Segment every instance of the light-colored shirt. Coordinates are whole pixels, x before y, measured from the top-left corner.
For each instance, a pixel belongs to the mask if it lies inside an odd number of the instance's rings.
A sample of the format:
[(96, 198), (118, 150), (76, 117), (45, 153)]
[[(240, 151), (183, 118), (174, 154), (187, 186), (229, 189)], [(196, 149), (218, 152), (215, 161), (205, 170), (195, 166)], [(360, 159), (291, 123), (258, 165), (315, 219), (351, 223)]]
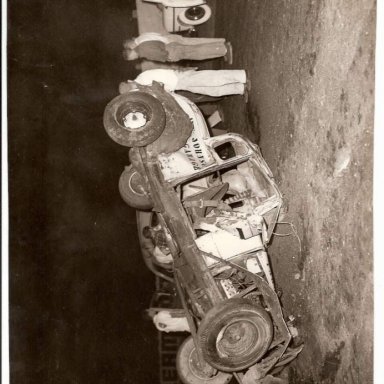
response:
[(148, 70), (143, 72), (135, 78), (135, 82), (142, 85), (151, 85), (153, 81), (159, 82), (164, 84), (164, 90), (171, 92), (176, 90), (177, 85), (179, 78), (176, 71), (169, 69), (154, 69), (152, 70)]

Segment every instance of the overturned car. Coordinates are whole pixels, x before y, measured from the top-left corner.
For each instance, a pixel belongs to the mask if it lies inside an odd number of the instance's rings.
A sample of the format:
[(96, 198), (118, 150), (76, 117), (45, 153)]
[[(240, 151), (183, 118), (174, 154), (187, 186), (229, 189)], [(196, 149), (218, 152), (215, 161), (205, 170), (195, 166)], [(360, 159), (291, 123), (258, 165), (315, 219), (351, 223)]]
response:
[(139, 234), (142, 241), (150, 240), (154, 244), (146, 247), (146, 258), (153, 256), (155, 262), (150, 264), (155, 273), (173, 282), (182, 307), (182, 317), (185, 321), (185, 329), (192, 334), (180, 348), (177, 359), (178, 374), (185, 384), (214, 383), (228, 383), (234, 375), (240, 384), (250, 369), (260, 378), (294, 359), (302, 348), (289, 348), (292, 337), (283, 315), (268, 259), (267, 248), (280, 213), (282, 199), (271, 172), (261, 155), (259, 148), (241, 135), (232, 133), (211, 137), (199, 109), (187, 99), (179, 95), (166, 92), (159, 83), (151, 86), (141, 86), (112, 100), (105, 109), (104, 124), (108, 135), (118, 143), (132, 148), (129, 153), (131, 165), (124, 170), (119, 181), (119, 190), (126, 203), (139, 210), (139, 222), (148, 222), (146, 226), (140, 225), (140, 231), (147, 229), (147, 235)]

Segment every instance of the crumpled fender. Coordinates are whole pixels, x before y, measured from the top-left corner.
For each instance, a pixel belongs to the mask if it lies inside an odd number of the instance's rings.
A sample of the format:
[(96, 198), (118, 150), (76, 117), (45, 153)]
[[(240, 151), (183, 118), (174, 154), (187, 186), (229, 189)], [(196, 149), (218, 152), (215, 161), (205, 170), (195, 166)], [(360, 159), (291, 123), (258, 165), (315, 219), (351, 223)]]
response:
[(137, 88), (141, 91), (149, 93), (161, 102), (166, 114), (166, 126), (161, 136), (152, 143), (147, 146), (148, 151), (154, 154), (159, 154), (164, 153), (166, 154), (174, 152), (184, 146), (191, 134), (193, 129), (193, 125), (188, 116), (179, 105), (171, 93), (165, 91), (163, 86), (159, 83), (153, 82), (151, 86), (147, 86), (137, 85)]

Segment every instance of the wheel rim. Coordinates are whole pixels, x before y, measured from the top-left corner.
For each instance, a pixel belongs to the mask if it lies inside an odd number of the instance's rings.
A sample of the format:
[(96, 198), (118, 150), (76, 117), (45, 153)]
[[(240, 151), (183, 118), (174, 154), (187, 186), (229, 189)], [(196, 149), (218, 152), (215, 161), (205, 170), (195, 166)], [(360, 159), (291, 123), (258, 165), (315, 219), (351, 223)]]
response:
[(141, 196), (146, 196), (146, 194), (144, 188), (142, 184), (142, 179), (141, 175), (137, 172), (134, 172), (131, 176), (129, 180), (129, 187), (134, 194)]
[(195, 7), (188, 8), (185, 12), (185, 17), (189, 20), (194, 21), (202, 19), (205, 16), (206, 12), (204, 8), (199, 6), (195, 6)]
[[(151, 111), (145, 104), (138, 102), (134, 102), (136, 103), (131, 102), (121, 106), (117, 109), (116, 114), (116, 120), (119, 125), (125, 130), (138, 129), (143, 128), (146, 124), (152, 117)], [(134, 126), (127, 126), (127, 117), (129, 116), (135, 117), (141, 119), (144, 123), (138, 126), (132, 125)]]
[(267, 351), (273, 339), (273, 324), (267, 311), (260, 306), (255, 305), (247, 299), (241, 298), (231, 298), (220, 303), (210, 309), (199, 325), (197, 342), (202, 352), (205, 361), (213, 367), (221, 371), (228, 372), (240, 371), (251, 366), (261, 359)]
[(123, 117), (123, 119), (124, 127), (130, 129), (137, 129), (143, 127), (146, 123), (147, 122), (146, 117), (142, 112), (129, 112), (128, 114)]
[(260, 348), (260, 341), (264, 338), (260, 334), (261, 328), (259, 323), (250, 319), (242, 318), (240, 319), (235, 319), (221, 329), (216, 339), (216, 348), (219, 355), (224, 358), (235, 358), (246, 357), (251, 355)]
[(211, 376), (205, 375), (203, 371), (199, 362), (198, 356), (195, 348), (193, 348), (190, 353), (188, 359), (188, 363), (190, 371), (195, 377), (199, 379), (204, 381), (208, 381), (213, 379), (217, 376), (215, 375)]

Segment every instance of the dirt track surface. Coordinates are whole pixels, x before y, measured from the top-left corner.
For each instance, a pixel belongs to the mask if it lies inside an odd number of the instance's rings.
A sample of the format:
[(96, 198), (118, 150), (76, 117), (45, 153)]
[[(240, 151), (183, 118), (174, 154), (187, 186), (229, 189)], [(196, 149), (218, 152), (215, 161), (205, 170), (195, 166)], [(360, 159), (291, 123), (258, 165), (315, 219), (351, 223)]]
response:
[[(286, 213), (284, 221), (293, 223), (301, 240), (301, 245), (295, 236), (275, 237), (270, 251), (276, 283), (283, 293), (282, 300), (286, 313), (296, 316), (296, 325), (305, 344), (305, 349), (296, 363), (290, 367), (290, 383), (372, 383), (372, 160), (375, 18), (375, 2), (370, 0), (358, 1), (277, 1), (221, 0), (217, 2), (215, 34), (232, 42), (234, 54), (233, 65), (226, 68), (246, 68), (253, 85), (247, 106), (239, 96), (224, 100), (225, 128), (244, 133), (259, 143), (263, 153), (275, 176), (286, 200)], [(280, 224), (277, 228), (278, 233), (292, 233), (290, 225)]]

